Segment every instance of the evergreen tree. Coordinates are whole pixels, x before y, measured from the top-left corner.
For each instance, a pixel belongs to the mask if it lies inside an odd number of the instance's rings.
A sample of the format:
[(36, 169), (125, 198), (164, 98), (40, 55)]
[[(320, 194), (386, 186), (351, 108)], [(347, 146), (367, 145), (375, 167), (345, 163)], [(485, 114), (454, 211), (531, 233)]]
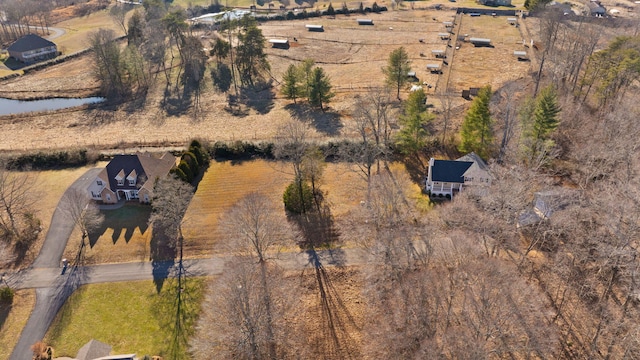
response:
[(144, 22), (142, 15), (136, 10), (128, 20), (127, 37), (128, 45), (134, 45), (139, 46), (144, 40)]
[(404, 47), (400, 47), (400, 48), (393, 50), (390, 55), (388, 61), (387, 66), (382, 69), (386, 77), (386, 81), (387, 85), (397, 90), (397, 98), (400, 99), (400, 90), (408, 81), (407, 73), (410, 71), (411, 67), (409, 56)]
[(486, 159), (490, 156), (491, 148), (494, 139), (492, 130), (493, 120), (492, 120), (489, 107), (492, 93), (489, 84), (479, 90), (478, 95), (474, 100), (463, 121), (460, 134), (461, 138), (461, 143), (459, 146), (459, 150), (464, 153), (475, 152), (481, 157)]
[(332, 7), (332, 3), (331, 2), (328, 6), (326, 13), (327, 15), (334, 16), (335, 14), (335, 10), (333, 6)]
[(299, 66), (299, 76), (302, 80), (304, 88), (301, 91), (308, 100), (310, 99), (310, 95), (311, 89), (310, 85), (312, 81), (312, 75), (315, 63), (314, 59), (305, 59)]
[(335, 94), (331, 90), (332, 86), (331, 86), (329, 78), (321, 67), (315, 67), (311, 75), (311, 81), (309, 85), (310, 89), (309, 97), (309, 101), (312, 106), (318, 106), (324, 113), (324, 104), (328, 103)]
[(238, 34), (238, 40), (239, 44), (236, 48), (235, 55), (235, 62), (243, 85), (254, 85), (255, 81), (260, 79), (263, 73), (271, 69), (264, 50), (264, 46), (266, 41), (261, 29), (259, 29), (255, 23), (247, 23), (244, 31)]
[(558, 114), (560, 113), (561, 109), (557, 101), (557, 95), (552, 85), (542, 89), (542, 90), (538, 95), (536, 101), (536, 107), (533, 116), (534, 123), (533, 124), (533, 136), (535, 140), (541, 140), (545, 139), (558, 127), (559, 123)]
[(283, 84), (281, 92), (288, 99), (292, 99), (296, 104), (296, 99), (300, 96), (301, 92), (301, 88), (299, 79), (300, 77), (300, 70), (292, 63), (287, 69), (283, 77)]
[(525, 155), (528, 161), (533, 162), (539, 162), (544, 159), (538, 159), (541, 155), (545, 157), (549, 149), (555, 145), (550, 136), (559, 125), (559, 120), (558, 116), (561, 110), (557, 100), (557, 95), (554, 88), (550, 85), (540, 91), (535, 100), (530, 99), (526, 101), (521, 109), (520, 115), (522, 122)]
[(426, 95), (422, 89), (411, 92), (404, 106), (404, 114), (400, 117), (401, 128), (398, 134), (397, 145), (401, 152), (406, 155), (414, 154), (418, 156), (420, 151), (426, 146), (429, 133), (426, 127), (429, 122), (435, 117), (427, 112), (426, 101)]

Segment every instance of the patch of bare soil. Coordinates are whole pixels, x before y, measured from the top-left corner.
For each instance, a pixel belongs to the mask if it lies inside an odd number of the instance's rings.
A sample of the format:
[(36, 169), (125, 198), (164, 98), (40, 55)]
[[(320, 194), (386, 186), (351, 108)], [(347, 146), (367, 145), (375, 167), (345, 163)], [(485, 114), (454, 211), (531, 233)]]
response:
[[(362, 329), (364, 325), (366, 308), (362, 293), (364, 282), (363, 276), (359, 269), (352, 267), (328, 267), (323, 269), (323, 287), (324, 295), (320, 290), (319, 282), (315, 269), (309, 268), (305, 270), (300, 278), (302, 291), (300, 295), (301, 306), (303, 311), (299, 312), (299, 318), (292, 320), (292, 324), (301, 324), (303, 333), (308, 334), (306, 347), (312, 353), (302, 357), (321, 359), (361, 359), (363, 342), (362, 335)], [(294, 273), (290, 276), (300, 276), (300, 273)]]

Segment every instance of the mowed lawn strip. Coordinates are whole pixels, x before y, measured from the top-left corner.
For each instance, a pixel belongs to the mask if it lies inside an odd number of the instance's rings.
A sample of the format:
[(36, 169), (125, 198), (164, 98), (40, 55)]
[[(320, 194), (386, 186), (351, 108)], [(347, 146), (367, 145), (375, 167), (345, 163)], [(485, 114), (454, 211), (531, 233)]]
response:
[(287, 186), (293, 179), (292, 170), (285, 163), (261, 160), (238, 162), (227, 161), (221, 162), (212, 161), (197, 190), (185, 215), (183, 230), (185, 238), (185, 253), (189, 256), (197, 256), (212, 253), (215, 241), (221, 240), (224, 236), (218, 229), (218, 219), (239, 200), (252, 191), (261, 192), (267, 195), (275, 202), (282, 201), (282, 194)]
[(35, 304), (35, 289), (29, 289), (27, 290), (19, 290), (15, 293), (12, 305), (8, 307), (4, 305), (0, 305), (0, 360), (10, 359), (9, 358), (13, 349), (17, 343), (22, 330), (26, 324), (33, 308)]
[[(83, 286), (69, 298), (56, 317), (45, 338), (45, 342), (55, 348), (55, 355), (74, 357), (82, 346), (93, 338), (112, 346), (112, 354), (136, 353), (140, 357), (147, 355), (167, 356), (171, 353), (172, 325), (175, 319), (174, 282), (166, 280), (159, 294), (154, 283), (149, 281), (97, 284)], [(188, 278), (182, 292), (190, 294), (186, 298), (187, 303), (182, 303), (183, 309), (189, 309), (192, 313), (187, 315), (196, 319), (199, 313), (205, 285), (205, 278)], [(184, 348), (183, 349), (177, 358), (187, 358)], [(193, 329), (193, 323), (186, 330), (189, 335)]]

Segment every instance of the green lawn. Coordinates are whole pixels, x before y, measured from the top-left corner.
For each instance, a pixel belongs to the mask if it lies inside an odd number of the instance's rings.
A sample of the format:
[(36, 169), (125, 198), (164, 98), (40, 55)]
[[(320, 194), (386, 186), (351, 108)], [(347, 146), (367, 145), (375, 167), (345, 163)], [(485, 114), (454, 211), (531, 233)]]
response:
[[(140, 357), (147, 355), (157, 355), (173, 359), (188, 359), (185, 347), (180, 345), (175, 353), (171, 340), (175, 334), (173, 330), (176, 317), (176, 293), (177, 283), (174, 279), (165, 281), (160, 294), (156, 290), (156, 285), (151, 281), (98, 284), (83, 286), (69, 298), (56, 317), (45, 338), (45, 342), (54, 348), (56, 356), (65, 356), (74, 357), (82, 346), (93, 338), (113, 346), (112, 354), (136, 353)], [(191, 334), (199, 312), (205, 286), (205, 278), (187, 278), (180, 293), (184, 300), (181, 307), (187, 335)]]

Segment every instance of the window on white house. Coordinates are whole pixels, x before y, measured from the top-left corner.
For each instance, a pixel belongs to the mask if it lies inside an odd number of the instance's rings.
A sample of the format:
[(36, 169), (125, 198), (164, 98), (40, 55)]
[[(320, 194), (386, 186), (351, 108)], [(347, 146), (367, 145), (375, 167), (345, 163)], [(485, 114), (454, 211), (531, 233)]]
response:
[(129, 184), (130, 186), (134, 186), (135, 184), (135, 179), (129, 179)]
[(124, 179), (118, 179), (117, 181), (117, 185), (124, 185)]

